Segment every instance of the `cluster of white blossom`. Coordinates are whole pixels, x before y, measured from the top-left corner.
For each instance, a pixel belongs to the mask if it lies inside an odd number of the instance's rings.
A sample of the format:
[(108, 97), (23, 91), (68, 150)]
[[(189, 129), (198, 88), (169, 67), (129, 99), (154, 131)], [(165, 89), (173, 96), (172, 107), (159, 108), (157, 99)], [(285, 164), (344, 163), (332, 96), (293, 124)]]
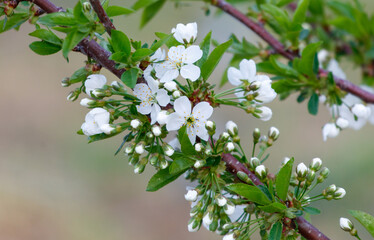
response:
[[(351, 94), (347, 94), (342, 100), (343, 103), (340, 105), (334, 105), (329, 107), (330, 112), (333, 117), (333, 121), (325, 124), (322, 129), (323, 140), (325, 141), (329, 138), (333, 138), (339, 135), (340, 131), (346, 128), (351, 128), (355, 130), (361, 129), (368, 121), (374, 125), (374, 104), (368, 104), (364, 103), (361, 99)], [(330, 59), (327, 65), (326, 70), (333, 73), (333, 75), (337, 77), (343, 79), (347, 79), (346, 75), (339, 65), (339, 63), (334, 59)], [(323, 67), (323, 63), (326, 62), (329, 54), (326, 50), (321, 50), (318, 54), (318, 59), (321, 67)], [(365, 86), (360, 86), (366, 91), (374, 93), (374, 91), (371, 87)], [(322, 102), (326, 102), (326, 97), (321, 95), (320, 100)]]

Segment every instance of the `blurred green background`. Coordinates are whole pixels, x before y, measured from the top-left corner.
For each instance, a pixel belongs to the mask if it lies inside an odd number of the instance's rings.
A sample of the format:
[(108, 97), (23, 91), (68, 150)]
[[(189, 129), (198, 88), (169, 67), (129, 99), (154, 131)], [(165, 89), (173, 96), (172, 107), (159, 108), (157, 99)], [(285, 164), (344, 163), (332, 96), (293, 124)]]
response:
[[(123, 154), (113, 156), (121, 141), (121, 136), (108, 140), (87, 145), (86, 138), (75, 133), (80, 127), (88, 110), (79, 105), (79, 101), (72, 103), (65, 99), (70, 89), (62, 88), (59, 81), (64, 77), (69, 76), (83, 64), (84, 56), (71, 52), (69, 65), (60, 54), (46, 57), (36, 55), (27, 47), (34, 39), (26, 35), (33, 30), (32, 25), (24, 24), (19, 32), (11, 31), (0, 35), (0, 110), (1, 114), (0, 137), (0, 240), (117, 240), (130, 239), (151, 240), (174, 239), (185, 240), (199, 239), (212, 240), (222, 238), (203, 229), (196, 233), (188, 233), (189, 203), (184, 200), (186, 181), (180, 180), (155, 193), (145, 192), (147, 181), (155, 171), (149, 167), (143, 175), (135, 175)], [(332, 239), (351, 239), (338, 226), (339, 217), (348, 216), (347, 209), (358, 209), (374, 214), (373, 198), (374, 194), (374, 150), (373, 146), (374, 126), (368, 124), (360, 131), (346, 130), (337, 138), (322, 142), (321, 126), (330, 119), (328, 112), (323, 106), (317, 117), (309, 115), (305, 104), (297, 104), (294, 96), (283, 102), (276, 101), (269, 105), (273, 110), (273, 117), (268, 123), (259, 121), (241, 111), (223, 108), (215, 110), (213, 118), (217, 121), (218, 128), (222, 130), (226, 121), (232, 120), (238, 123), (243, 141), (247, 144), (249, 153), (251, 131), (258, 126), (264, 133), (273, 125), (279, 128), (281, 135), (271, 151), (271, 155), (266, 164), (273, 171), (277, 171), (279, 165), (285, 156), (294, 156), (296, 161), (309, 163), (313, 157), (319, 157), (332, 172), (326, 183), (315, 191), (316, 195), (330, 183), (346, 188), (347, 194), (343, 200), (327, 202), (323, 201), (313, 205), (323, 210), (325, 214), (313, 217), (312, 222)], [(195, 3), (177, 10), (170, 1), (153, 22), (139, 31), (139, 14), (116, 18), (116, 26), (134, 39), (152, 42), (156, 31), (167, 32), (178, 23), (197, 22), (199, 27), (199, 41), (212, 29), (214, 38), (221, 42), (225, 41), (232, 32), (253, 41), (259, 40), (245, 28), (229, 16), (213, 17), (204, 17), (203, 4)], [(342, 63), (351, 81), (359, 82), (359, 72), (347, 63)], [(219, 81), (230, 56), (226, 56), (215, 73), (214, 80)], [(74, 1), (55, 1), (56, 5), (72, 7)], [(374, 10), (374, 1), (366, 0), (366, 9)], [(358, 227), (362, 239), (371, 239), (362, 228)], [(109, 72), (103, 71), (109, 81), (116, 80)], [(130, 7), (133, 1), (126, 1), (125, 5)], [(124, 1), (112, 1), (119, 4)]]

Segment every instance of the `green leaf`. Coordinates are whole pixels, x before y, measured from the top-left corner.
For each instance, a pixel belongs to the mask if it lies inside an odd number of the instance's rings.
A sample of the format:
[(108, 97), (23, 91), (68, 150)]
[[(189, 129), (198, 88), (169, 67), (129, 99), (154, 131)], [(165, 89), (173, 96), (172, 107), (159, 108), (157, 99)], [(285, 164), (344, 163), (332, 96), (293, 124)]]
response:
[(286, 5), (294, 1), (295, 0), (278, 0), (277, 5), (279, 7), (285, 6)]
[[(299, 74), (295, 69), (278, 61), (274, 55), (271, 55), (269, 60), (273, 67), (276, 71), (278, 75), (287, 76), (297, 78)], [(261, 66), (264, 67), (264, 64)]]
[(313, 207), (303, 207), (303, 210), (307, 213), (308, 213), (312, 215), (317, 215), (321, 213), (322, 212), (318, 209)]
[(269, 236), (269, 240), (281, 240), (282, 235), (282, 231), (283, 227), (281, 223), (279, 222), (275, 222), (277, 223), (274, 223), (270, 231)]
[(141, 49), (137, 49), (132, 55), (132, 60), (135, 61), (139, 61), (152, 54), (154, 51), (150, 50), (152, 49), (144, 48), (139, 48)]
[(371, 235), (373, 238), (374, 236), (374, 217), (371, 215), (365, 212), (357, 210), (350, 210), (349, 213), (357, 220), (362, 224)]
[(43, 41), (36, 41), (32, 43), (29, 46), (31, 50), (40, 55), (50, 55), (55, 53), (61, 50), (61, 46), (60, 46)]
[(195, 63), (196, 66), (201, 67), (206, 61), (208, 57), (210, 48), (211, 40), (211, 32), (212, 34), (211, 30), (206, 36), (202, 42), (200, 44), (200, 48), (203, 52), (203, 54), (201, 58)]
[(297, 68), (300, 72), (309, 75), (307, 76), (312, 76), (314, 73), (315, 56), (316, 54), (318, 49), (322, 43), (323, 42), (315, 42), (317, 43), (313, 43), (306, 46), (302, 53), (302, 55), (297, 67)]
[(187, 126), (185, 125), (181, 127), (178, 132), (178, 139), (181, 145), (181, 149), (184, 154), (189, 156), (193, 155), (197, 154), (196, 153), (195, 149), (190, 140), (187, 134)]
[(291, 90), (299, 89), (302, 85), (298, 82), (295, 81), (291, 79), (280, 79), (282, 80), (273, 81), (272, 86), (273, 89), (279, 94), (286, 92), (293, 91)]
[(89, 20), (85, 15), (83, 11), (83, 6), (81, 2), (82, 1), (78, 1), (76, 5), (75, 6), (73, 11), (74, 17), (80, 24), (89, 22)]
[(61, 25), (62, 26), (75, 26), (78, 24), (73, 14), (69, 12), (57, 12), (53, 13), (50, 13), (45, 15), (40, 18), (39, 17), (38, 23), (41, 24), (49, 26)]
[(236, 193), (237, 194), (242, 196), (250, 201), (257, 203), (261, 205), (267, 205), (271, 203), (271, 202), (261, 190), (255, 186), (252, 186), (247, 184), (241, 183), (237, 183), (239, 184), (232, 184), (226, 187), (230, 190)]
[(166, 1), (167, 0), (159, 0), (148, 6), (144, 9), (142, 14), (140, 27), (142, 28), (143, 27), (159, 12)]
[(319, 96), (315, 93), (313, 93), (310, 98), (308, 102), (308, 109), (309, 113), (313, 115), (317, 115), (318, 111), (319, 103)]
[(63, 42), (62, 47), (63, 56), (67, 59), (68, 59), (68, 54), (75, 46), (79, 44), (79, 42), (83, 40), (89, 33), (87, 32), (84, 33), (77, 30), (76, 30), (67, 34), (67, 35)]
[(179, 176), (183, 174), (185, 170), (172, 174), (170, 172), (170, 166), (167, 168), (159, 171), (154, 175), (152, 177), (148, 183), (146, 191), (153, 192), (154, 192), (177, 179)]
[(216, 47), (211, 53), (204, 64), (202, 65), (201, 70), (201, 75), (204, 80), (207, 80), (213, 71), (216, 67), (223, 55), (226, 51), (231, 45), (233, 40), (231, 38), (230, 40)]
[(117, 53), (113, 53), (109, 58), (111, 60), (122, 63), (128, 63), (129, 61), (129, 59), (127, 53), (121, 52), (115, 52)]
[(62, 40), (56, 35), (51, 31), (46, 29), (38, 29), (28, 35), (35, 37), (36, 37), (47, 42), (57, 45), (62, 45)]
[(311, 0), (299, 0), (298, 5), (295, 11), (293, 18), (292, 23), (294, 26), (297, 25), (301, 25), (305, 21), (308, 8), (310, 1)]
[(117, 6), (109, 6), (106, 10), (106, 12), (109, 17), (113, 17), (117, 16), (130, 14), (134, 12), (134, 10), (128, 8)]
[(124, 84), (130, 88), (134, 88), (137, 82), (138, 75), (139, 71), (140, 70), (136, 68), (132, 68), (126, 71), (122, 74), (121, 79)]
[(272, 203), (268, 205), (264, 206), (259, 206), (260, 209), (265, 212), (270, 213), (279, 213), (283, 211), (285, 209), (286, 209), (288, 208), (284, 205), (280, 203), (276, 202)]
[(167, 43), (170, 39), (172, 39), (173, 34), (168, 34), (170, 35), (167, 35), (163, 37), (158, 41), (153, 44), (150, 49), (153, 51), (155, 51), (159, 49), (162, 45)]
[[(174, 37), (170, 37), (164, 44), (169, 48), (173, 46), (176, 46), (180, 44)], [(156, 32), (155, 35), (160, 38), (160, 40), (170, 35), (171, 34), (160, 33), (162, 32)]]
[(269, 15), (273, 17), (280, 26), (285, 29), (288, 29), (291, 23), (291, 22), (288, 15), (286, 11), (274, 5), (270, 4), (263, 4), (262, 6), (261, 4), (261, 9), (268, 13)]
[(132, 9), (137, 10), (141, 8), (147, 7), (148, 6), (156, 2), (158, 0), (138, 0), (132, 7)]
[(192, 166), (193, 166), (194, 163), (195, 162), (187, 157), (180, 157), (175, 159), (174, 159), (171, 165), (170, 166), (170, 174), (175, 174), (182, 171), (186, 170)]
[(70, 78), (69, 82), (72, 84), (84, 81), (85, 80), (86, 80), (89, 74), (89, 72), (85, 69), (87, 68), (83, 67), (74, 72), (72, 76)]
[(281, 168), (276, 177), (276, 188), (277, 194), (279, 198), (285, 201), (287, 198), (288, 190), (292, 173), (292, 169), (294, 161), (294, 158), (292, 158)]
[(6, 17), (0, 21), (0, 33), (2, 33), (11, 29), (15, 29), (17, 30), (20, 26), (22, 24), (30, 17), (30, 15), (26, 13), (15, 13), (10, 17)]
[(129, 39), (126, 35), (126, 34), (118, 30), (114, 30), (114, 28), (111, 32), (111, 43), (113, 48), (115, 52), (123, 52), (127, 54), (128, 55), (130, 55), (131, 51), (131, 44)]

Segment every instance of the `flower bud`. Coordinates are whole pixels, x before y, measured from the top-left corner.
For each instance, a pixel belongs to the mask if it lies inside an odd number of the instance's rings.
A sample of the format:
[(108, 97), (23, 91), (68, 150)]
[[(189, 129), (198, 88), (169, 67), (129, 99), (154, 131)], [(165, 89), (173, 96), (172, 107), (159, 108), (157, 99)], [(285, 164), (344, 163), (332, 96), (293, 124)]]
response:
[(201, 225), (201, 219), (200, 219), (197, 217), (192, 217), (189, 222), (188, 227), (188, 231), (190, 232), (194, 232), (198, 231)]
[(208, 156), (212, 155), (212, 150), (210, 149), (206, 149), (204, 153)]
[(109, 135), (115, 133), (116, 128), (114, 128), (109, 124), (104, 124), (100, 126), (100, 128), (105, 134)]
[(308, 169), (304, 163), (299, 163), (296, 169), (296, 171), (297, 177), (299, 181), (303, 181), (305, 178), (308, 171)]
[(92, 8), (91, 4), (88, 2), (84, 2), (83, 5), (83, 11), (85, 12), (89, 12)]
[(326, 141), (328, 137), (329, 138), (334, 138), (339, 135), (340, 130), (339, 130), (334, 123), (328, 123), (324, 125), (322, 129), (323, 140)]
[(235, 233), (228, 233), (230, 234), (226, 234), (223, 238), (222, 240), (235, 240), (236, 238), (234, 234)]
[(190, 190), (189, 189), (185, 195), (184, 195), (186, 200), (192, 202), (193, 202), (197, 200), (198, 192), (194, 189)]
[(227, 203), (227, 199), (221, 195), (219, 195), (221, 194), (217, 195), (216, 200), (217, 205), (221, 207), (225, 206)]
[(144, 147), (144, 142), (140, 142), (136, 145), (135, 150), (135, 152), (138, 154), (143, 154), (145, 150)]
[(177, 90), (175, 91), (174, 91), (172, 95), (174, 99), (176, 99), (180, 97), (181, 96), (181, 92)]
[(257, 144), (261, 136), (261, 134), (259, 128), (255, 128), (253, 132), (253, 140), (254, 144)]
[(131, 127), (135, 130), (139, 128), (137, 127), (139, 127), (141, 123), (138, 119), (135, 119), (130, 122)]
[(341, 229), (348, 232), (352, 231), (352, 230), (354, 227), (353, 223), (348, 219), (346, 218), (340, 218), (340, 221), (339, 221)]
[(169, 114), (169, 112), (164, 110), (163, 110), (159, 112), (157, 116), (157, 122), (162, 125), (166, 124)]
[(161, 159), (160, 163), (160, 167), (161, 169), (165, 169), (169, 166), (169, 162), (165, 159)]
[(148, 162), (148, 158), (144, 157), (135, 165), (134, 169), (134, 173), (136, 174), (140, 174), (144, 172), (145, 167)]
[(263, 121), (267, 121), (271, 119), (272, 115), (272, 110), (269, 108), (265, 106), (261, 106), (261, 107), (256, 108), (255, 113), (253, 115)]
[(164, 153), (165, 155), (170, 157), (171, 156), (174, 154), (174, 149), (168, 144), (164, 143), (163, 147)]
[(153, 153), (155, 154), (152, 154), (149, 160), (150, 164), (153, 166), (155, 166), (157, 163), (159, 159), (158, 156), (159, 158), (159, 154), (157, 153)]
[(152, 132), (156, 137), (161, 135), (162, 132), (160, 127), (157, 125), (153, 125), (152, 128)]
[(317, 179), (317, 183), (322, 183), (328, 176), (330, 172), (331, 171), (327, 168), (325, 167), (321, 170), (320, 175)]
[(254, 169), (261, 164), (259, 159), (256, 157), (252, 157), (249, 162), (250, 168), (253, 169)]
[(97, 102), (96, 101), (88, 98), (84, 98), (80, 101), (80, 105), (86, 107), (90, 107), (95, 106), (93, 105)]
[(67, 99), (69, 101), (75, 101), (78, 97), (80, 92), (79, 89), (75, 89), (77, 90), (72, 91), (68, 94)]
[(122, 91), (124, 86), (122, 84), (117, 81), (113, 81), (111, 84), (112, 88), (117, 91)]
[(349, 125), (349, 121), (341, 117), (339, 117), (336, 121), (336, 125), (342, 129), (344, 129), (348, 127)]
[(337, 188), (335, 184), (333, 184), (331, 185), (324, 190), (325, 194), (323, 195), (331, 194), (336, 193), (334, 192), (338, 189)]
[(313, 158), (312, 161), (311, 165), (310, 163), (310, 168), (314, 170), (315, 171), (321, 170), (320, 169), (322, 166), (322, 160), (319, 158)]
[(271, 127), (268, 134), (269, 138), (273, 140), (274, 141), (278, 139), (279, 135), (279, 130), (275, 127)]
[(224, 212), (228, 215), (230, 216), (231, 215), (235, 212), (235, 205), (232, 203), (231, 202), (227, 202), (227, 203), (228, 204), (224, 205), (223, 209), (224, 207)]
[(210, 136), (214, 135), (215, 133), (216, 128), (216, 124), (212, 121), (207, 121), (205, 125), (205, 127), (207, 130)]
[(306, 183), (308, 186), (311, 185), (311, 184), (314, 180), (316, 175), (314, 170), (310, 169), (308, 169), (308, 175), (307, 173)]
[(346, 194), (346, 192), (344, 188), (342, 188), (338, 187), (336, 191), (335, 191), (333, 196), (335, 200), (338, 200), (343, 198)]
[(362, 118), (366, 119), (370, 117), (371, 112), (370, 108), (365, 106), (362, 104), (355, 104), (352, 108), (352, 110), (351, 110), (353, 114), (357, 116), (358, 118)]
[(226, 129), (230, 135), (232, 137), (236, 137), (234, 136), (238, 135), (238, 128), (236, 124), (237, 123), (235, 123), (232, 121), (228, 121), (226, 124)]
[(220, 134), (219, 141), (222, 142), (226, 142), (230, 137), (230, 136), (227, 132), (223, 132)]
[(130, 154), (134, 152), (135, 146), (135, 144), (133, 143), (131, 143), (125, 147), (125, 152), (126, 154)]
[(198, 152), (202, 152), (204, 148), (204, 146), (200, 143), (196, 143), (194, 147), (195, 147), (195, 151)]
[(208, 226), (213, 222), (213, 221), (214, 205), (209, 205), (207, 209), (207, 211), (204, 215), (203, 219), (203, 223)]
[(177, 86), (176, 82), (172, 81), (168, 81), (170, 82), (166, 82), (164, 85), (164, 88), (170, 92), (174, 92), (173, 91), (177, 90)]
[(70, 78), (66, 77), (63, 79), (62, 78), (61, 85), (63, 87), (67, 87), (71, 85), (70, 80)]
[(225, 146), (225, 152), (228, 153), (232, 152), (235, 148), (235, 146), (232, 142), (228, 142)]
[(194, 167), (197, 169), (205, 165), (205, 161), (201, 160), (199, 160), (194, 163)]
[(265, 166), (264, 165), (260, 165), (256, 167), (255, 170), (256, 175), (261, 179), (265, 179), (267, 176), (267, 171)]
[(237, 174), (236, 174), (239, 179), (244, 182), (250, 184), (253, 182), (251, 180), (246, 173), (242, 171), (238, 171)]

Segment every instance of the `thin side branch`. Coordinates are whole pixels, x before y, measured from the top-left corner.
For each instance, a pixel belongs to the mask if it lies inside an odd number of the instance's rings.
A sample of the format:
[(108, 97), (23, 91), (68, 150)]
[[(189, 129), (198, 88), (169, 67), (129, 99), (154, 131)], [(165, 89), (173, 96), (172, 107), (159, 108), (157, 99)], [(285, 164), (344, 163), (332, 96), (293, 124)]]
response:
[[(298, 54), (285, 49), (284, 45), (279, 41), (272, 35), (261, 25), (257, 23), (249, 18), (244, 14), (230, 4), (223, 0), (211, 0), (212, 5), (217, 7), (238, 20), (254, 32), (265, 41), (278, 53), (290, 60), (294, 59), (295, 57), (299, 57)], [(364, 101), (368, 103), (374, 103), (374, 94), (364, 90), (363, 89), (347, 80), (342, 79), (334, 76), (335, 84), (341, 89), (358, 97)], [(327, 71), (323, 69), (318, 69), (322, 73)]]
[(111, 31), (112, 29), (116, 29), (105, 11), (102, 6), (99, 0), (90, 0), (90, 2), (94, 10), (98, 16), (100, 20), (100, 21), (104, 26), (108, 34), (111, 35)]
[[(297, 229), (300, 234), (305, 238), (309, 240), (328, 240), (330, 239), (326, 236), (310, 223), (302, 217), (297, 217), (293, 223), (290, 227)], [(250, 171), (241, 163), (233, 156), (230, 154), (224, 154), (222, 155), (222, 159), (225, 163), (226, 161), (226, 166), (229, 171), (236, 176), (239, 171), (246, 173), (248, 176), (256, 186), (260, 185), (264, 185), (263, 184), (258, 178), (255, 174)]]

